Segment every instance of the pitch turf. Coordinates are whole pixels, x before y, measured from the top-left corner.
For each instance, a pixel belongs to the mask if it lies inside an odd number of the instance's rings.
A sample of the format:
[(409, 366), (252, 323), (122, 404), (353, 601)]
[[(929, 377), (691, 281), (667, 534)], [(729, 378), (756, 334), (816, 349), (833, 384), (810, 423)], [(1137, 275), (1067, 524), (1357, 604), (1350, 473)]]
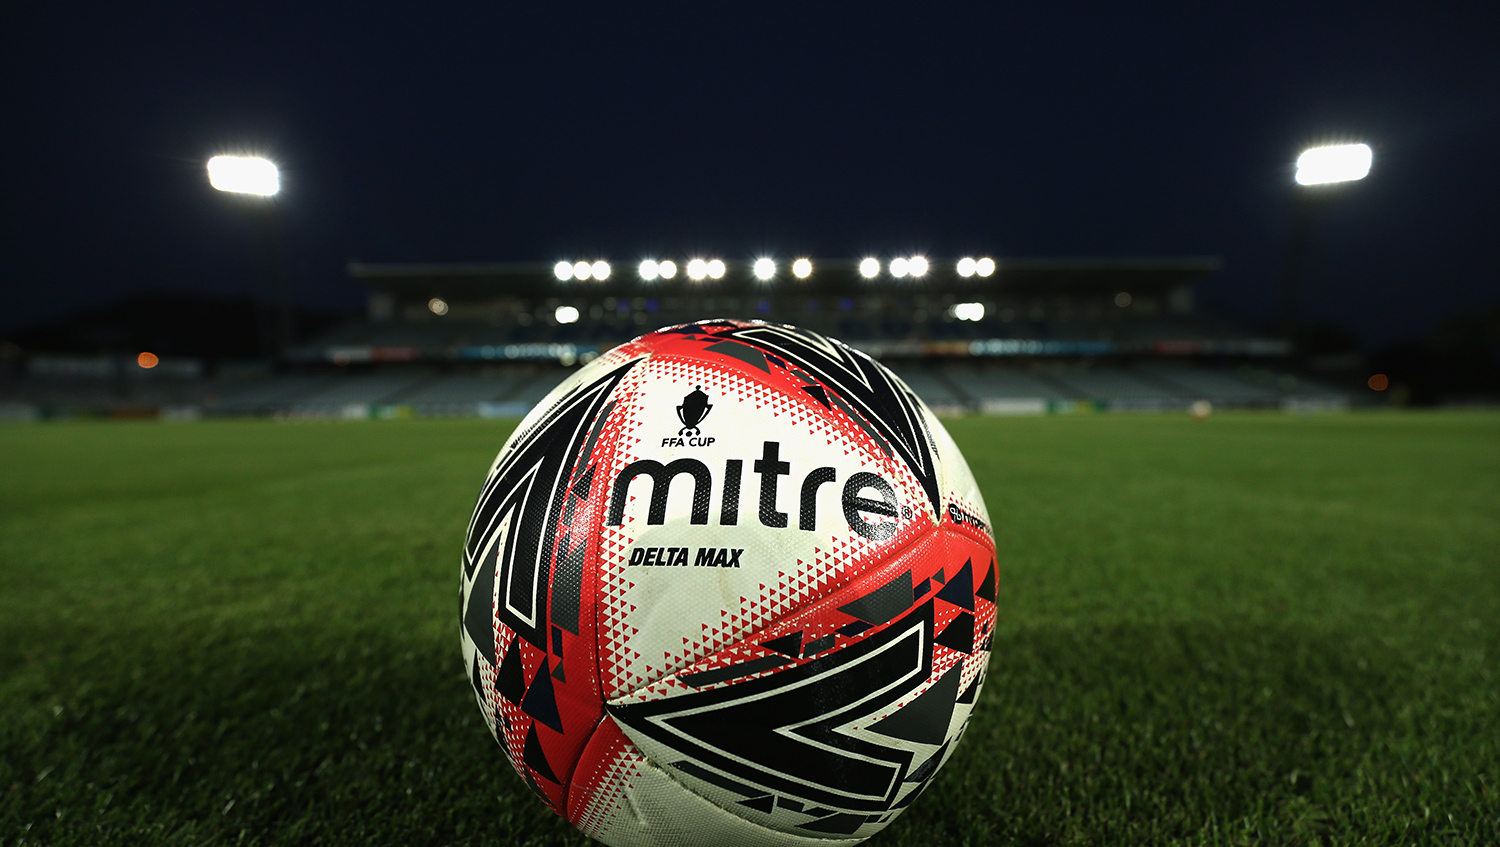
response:
[[(1500, 416), (1476, 414), (1369, 414), (1303, 420), (1281, 416), (1122, 416), (950, 421), (985, 491), (1001, 554), (1000, 617), (989, 680), (964, 743), (925, 796), (874, 844), (1495, 843), (1500, 840), (1500, 638)], [(585, 840), (530, 795), (484, 730), (457, 653), (457, 555), (479, 478), (510, 427), (475, 421), (360, 424), (63, 424), (0, 427), (0, 844), (578, 844)]]

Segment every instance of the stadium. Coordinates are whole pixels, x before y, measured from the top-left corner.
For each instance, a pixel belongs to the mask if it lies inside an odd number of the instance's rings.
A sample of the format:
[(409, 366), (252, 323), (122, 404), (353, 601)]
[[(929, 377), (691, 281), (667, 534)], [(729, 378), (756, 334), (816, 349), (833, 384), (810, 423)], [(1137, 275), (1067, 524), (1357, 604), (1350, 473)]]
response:
[[(985, 491), (1000, 564), (990, 677), (961, 746), (922, 800), (875, 839), (880, 843), (1170, 843), (1486, 842), (1495, 834), (1493, 624), (1500, 612), (1491, 571), (1497, 536), (1493, 484), (1500, 466), (1492, 413), (1363, 411), (1359, 395), (1303, 375), (1286, 340), (1253, 335), (1194, 311), (1192, 287), (1213, 261), (997, 261), (988, 277), (930, 265), (924, 280), (864, 276), (856, 263), (817, 263), (801, 278), (758, 280), (750, 262), (704, 280), (560, 279), (561, 266), (350, 266), (369, 287), (369, 313), (289, 349), (276, 367), (36, 355), (5, 384), (12, 417), (44, 423), (6, 425), (0, 606), (4, 672), (0, 824), (9, 843), (584, 843), (498, 760), (454, 663), (451, 569), (478, 474), (528, 409), (577, 367), (644, 329), (705, 315), (750, 314), (839, 334), (887, 365), (946, 420)], [(1212, 415), (1185, 413), (1206, 399)]]
[(1194, 8), (969, 4), (417, 7), (376, 2), (348, 11), (201, 5), (173, 14), (35, 3), (11, 15), (7, 201), (0, 289), (0, 847), (459, 845), (709, 847), (1500, 844), (1500, 306), (1493, 250), (1500, 125), (1479, 108), (1500, 86), (1492, 9)]
[(1309, 373), (1294, 359), (1291, 340), (1257, 334), (1196, 309), (1195, 283), (1217, 270), (1217, 260), (1202, 258), (1086, 260), (866, 257), (858, 260), (785, 262), (763, 259), (732, 263), (711, 259), (647, 260), (637, 267), (616, 269), (601, 260), (539, 264), (401, 265), (350, 264), (348, 274), (368, 287), (368, 314), (288, 349), (274, 369), (182, 358), (35, 357), (6, 381), (0, 398), (13, 418), (70, 415), (368, 417), (521, 417), (574, 367), (647, 330), (712, 317), (746, 318), (793, 324), (843, 340), (894, 369), (938, 414), (1054, 414), (1081, 411), (1182, 411), (1203, 400), (1216, 409), (1340, 410), (1374, 402), (1374, 395)]

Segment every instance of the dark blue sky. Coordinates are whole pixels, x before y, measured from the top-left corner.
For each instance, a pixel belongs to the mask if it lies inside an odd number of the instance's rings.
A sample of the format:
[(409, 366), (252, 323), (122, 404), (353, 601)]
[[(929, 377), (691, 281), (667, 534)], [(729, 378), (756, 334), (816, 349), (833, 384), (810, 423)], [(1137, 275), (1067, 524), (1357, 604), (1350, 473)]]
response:
[(4, 310), (0, 330), (151, 289), (240, 294), (250, 290), (256, 257), (243, 214), (207, 185), (202, 163), (215, 152), (261, 151), (282, 164), (291, 272), (298, 299), (311, 306), (357, 308), (361, 293), (344, 275), (345, 261), (493, 261), (601, 255), (630, 264), (645, 253), (703, 250), (734, 259), (762, 251), (830, 257), (919, 249), (936, 258), (978, 251), (1003, 256), (1220, 255), (1225, 268), (1202, 287), (1206, 299), (1250, 322), (1269, 315), (1286, 242), (1292, 159), (1306, 144), (1326, 140), (1363, 140), (1375, 147), (1375, 171), (1330, 210), (1315, 309), (1373, 345), (1429, 330), (1439, 319), (1500, 301), (1495, 258), (1500, 190), (1500, 16), (1491, 5), (1188, 4), (1139, 10), (1128, 4), (1036, 4), (1038, 8), (863, 4), (621, 6), (485, 4), (463, 9), (371, 2), (345, 8), (204, 3), (146, 11), (128, 4), (9, 3), (4, 14)]

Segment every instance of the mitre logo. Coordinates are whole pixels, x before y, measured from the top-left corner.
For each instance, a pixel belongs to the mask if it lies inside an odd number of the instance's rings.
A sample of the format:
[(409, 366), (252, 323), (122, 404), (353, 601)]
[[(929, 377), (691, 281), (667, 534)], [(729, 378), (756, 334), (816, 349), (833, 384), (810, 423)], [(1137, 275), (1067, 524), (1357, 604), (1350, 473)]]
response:
[[(654, 459), (640, 459), (624, 467), (614, 479), (605, 525), (622, 527), (631, 485), (638, 477), (648, 477), (651, 485), (646, 525), (664, 525), (666, 518), (669, 493), (676, 476), (688, 475), (692, 482), (691, 525), (708, 525), (711, 495), (716, 483), (710, 466), (696, 458), (682, 456), (664, 464)], [(877, 474), (863, 471), (852, 473), (843, 486), (840, 504), (848, 526), (863, 537), (880, 543), (896, 535), (898, 516), (911, 519), (910, 507), (900, 508), (892, 483)], [(783, 529), (789, 527), (789, 514), (777, 510), (780, 477), (792, 475), (792, 463), (781, 458), (781, 442), (764, 440), (762, 457), (751, 462), (752, 471), (759, 476), (758, 518), (764, 527)], [(826, 466), (810, 470), (801, 480), (797, 529), (814, 532), (818, 526), (817, 514), (818, 488), (839, 481), (836, 467)], [(739, 523), (744, 459), (725, 459), (719, 525), (732, 526)], [(878, 496), (874, 499), (863, 496), (868, 489)]]
[(677, 416), (683, 425), (676, 436), (664, 437), (662, 443), (662, 447), (705, 447), (714, 444), (715, 438), (702, 436), (699, 425), (713, 408), (708, 395), (702, 391), (701, 386), (696, 386), (693, 392), (685, 396), (681, 404), (676, 407)]

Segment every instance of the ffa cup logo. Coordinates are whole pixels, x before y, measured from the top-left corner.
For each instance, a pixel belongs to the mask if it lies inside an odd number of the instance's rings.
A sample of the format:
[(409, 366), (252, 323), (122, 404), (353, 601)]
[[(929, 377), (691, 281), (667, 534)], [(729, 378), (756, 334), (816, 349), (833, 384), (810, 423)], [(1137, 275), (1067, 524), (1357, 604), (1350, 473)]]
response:
[(662, 439), (662, 447), (706, 447), (714, 444), (715, 438), (702, 436), (699, 425), (712, 409), (713, 405), (709, 402), (709, 397), (698, 385), (693, 392), (684, 397), (682, 403), (675, 407), (678, 418), (683, 425), (677, 436), (669, 436)]
[(680, 437), (696, 436), (701, 434), (698, 424), (706, 417), (713, 407), (708, 401), (709, 397), (700, 387), (695, 387), (693, 392), (684, 397), (682, 404), (676, 407), (677, 415), (683, 426), (679, 433)]

